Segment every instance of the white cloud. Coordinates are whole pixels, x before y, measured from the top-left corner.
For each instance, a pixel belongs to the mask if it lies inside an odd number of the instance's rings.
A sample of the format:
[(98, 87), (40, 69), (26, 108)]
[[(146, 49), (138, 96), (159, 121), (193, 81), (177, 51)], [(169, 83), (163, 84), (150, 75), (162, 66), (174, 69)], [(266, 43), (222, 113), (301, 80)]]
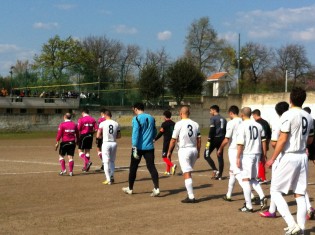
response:
[(33, 24), (33, 28), (38, 29), (49, 29), (47, 30), (51, 29), (58, 28), (59, 24), (57, 22), (49, 23), (37, 22)]
[(157, 35), (158, 40), (165, 41), (165, 40), (169, 40), (171, 38), (172, 34), (170, 31), (166, 30), (167, 31), (159, 32)]
[(236, 24), (247, 30), (249, 39), (268, 38), (273, 38), (286, 37), (291, 36), (291, 39), (306, 40), (315, 40), (315, 37), (310, 34), (314, 33), (314, 28), (310, 28), (315, 24), (315, 19), (314, 15), (315, 9), (315, 5), (305, 7), (297, 8), (280, 8), (272, 11), (268, 11), (256, 10), (248, 12), (238, 12), (237, 17)]
[(227, 33), (220, 34), (217, 36), (221, 39), (224, 39), (229, 42), (232, 43), (232, 42), (236, 42), (238, 39), (238, 33), (232, 32), (225, 32)]
[(4, 76), (9, 74), (10, 67), (15, 64), (17, 60), (21, 60), (23, 61), (27, 60), (31, 62), (36, 52), (35, 51), (30, 49), (20, 48), (19, 46), (12, 44), (0, 44), (0, 74)]
[(59, 5), (55, 5), (55, 7), (61, 10), (68, 10), (72, 9), (76, 7), (76, 5), (72, 4), (57, 4)]
[(314, 40), (315, 42), (315, 28), (308, 28), (308, 29), (301, 31), (296, 31), (291, 33), (292, 38), (296, 40), (307, 41), (312, 41)]
[(135, 34), (139, 31), (134, 27), (129, 27), (125, 25), (117, 25), (119, 26), (114, 26), (114, 28), (117, 33), (124, 34)]

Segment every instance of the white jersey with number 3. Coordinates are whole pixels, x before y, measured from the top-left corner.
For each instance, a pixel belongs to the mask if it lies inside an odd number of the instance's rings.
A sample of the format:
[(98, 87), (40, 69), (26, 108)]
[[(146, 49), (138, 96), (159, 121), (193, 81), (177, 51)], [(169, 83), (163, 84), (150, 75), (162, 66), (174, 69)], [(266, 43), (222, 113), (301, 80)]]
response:
[(243, 155), (244, 154), (260, 154), (262, 151), (261, 141), (265, 138), (265, 134), (263, 129), (261, 125), (257, 122), (253, 120), (249, 119), (245, 120), (239, 125), (237, 133), (237, 144), (244, 145)]
[(117, 134), (120, 130), (119, 124), (116, 121), (112, 120), (105, 120), (99, 125), (99, 129), (102, 129), (103, 142), (115, 142), (116, 140)]
[(313, 120), (310, 114), (300, 108), (295, 107), (290, 109), (284, 113), (281, 117), (280, 121), (281, 125), (280, 131), (285, 133), (289, 133), (289, 137), (284, 147), (284, 153), (301, 153), (306, 151), (306, 147), (307, 141), (309, 134), (313, 136)]
[(174, 130), (172, 136), (173, 139), (177, 139), (179, 143), (178, 144), (179, 148), (193, 147), (197, 147), (197, 137), (200, 137), (199, 124), (195, 122), (190, 119), (182, 119), (175, 124)]

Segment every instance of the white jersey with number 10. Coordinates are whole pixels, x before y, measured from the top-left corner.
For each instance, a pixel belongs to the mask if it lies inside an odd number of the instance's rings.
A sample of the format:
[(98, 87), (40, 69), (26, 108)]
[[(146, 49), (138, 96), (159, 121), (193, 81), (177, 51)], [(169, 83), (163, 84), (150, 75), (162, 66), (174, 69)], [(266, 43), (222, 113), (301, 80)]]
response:
[(193, 147), (197, 147), (197, 137), (200, 137), (199, 124), (190, 119), (182, 119), (175, 124), (174, 130), (172, 136), (173, 139), (177, 139), (179, 143), (178, 144), (179, 148)]
[(116, 121), (112, 120), (106, 120), (100, 123), (102, 124), (99, 125), (99, 129), (102, 129), (103, 141), (104, 142), (115, 142), (116, 140), (117, 134), (120, 130), (119, 124)]

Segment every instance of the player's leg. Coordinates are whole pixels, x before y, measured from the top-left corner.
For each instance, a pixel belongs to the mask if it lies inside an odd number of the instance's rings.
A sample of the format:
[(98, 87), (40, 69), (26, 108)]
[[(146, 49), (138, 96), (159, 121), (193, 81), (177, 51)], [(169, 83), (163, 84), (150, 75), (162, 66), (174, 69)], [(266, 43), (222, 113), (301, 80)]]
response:
[(112, 143), (112, 148), (111, 152), (109, 165), (110, 171), (110, 182), (113, 183), (114, 183), (114, 179), (115, 167), (115, 162), (117, 150), (117, 143)]
[(110, 179), (109, 166), (110, 156), (111, 152), (110, 143), (106, 142), (104, 142), (102, 146), (102, 151), (104, 171), (105, 176), (106, 180), (102, 183), (105, 184), (110, 184)]
[(84, 145), (86, 159), (89, 161), (86, 163), (86, 172), (88, 172), (92, 164), (92, 162), (90, 160), (90, 150), (92, 149), (93, 141), (93, 136), (92, 134), (88, 134), (85, 139), (85, 147)]
[(66, 174), (66, 170), (65, 161), (64, 157), (65, 155), (64, 143), (62, 141), (59, 148), (59, 161), (61, 168), (61, 172), (58, 174), (62, 175)]
[(75, 143), (71, 143), (68, 147), (67, 152), (68, 158), (69, 174), (71, 176), (73, 176), (74, 160), (73, 158), (75, 153)]
[(212, 177), (213, 178), (217, 176), (218, 169), (217, 169), (215, 164), (212, 158), (211, 159), (211, 154), (216, 147), (215, 144), (214, 139), (211, 143), (208, 152), (206, 149), (204, 152), (204, 158), (208, 163), (212, 170), (213, 170)]
[(241, 158), (242, 169), (241, 174), (242, 180), (242, 184), (243, 192), (245, 200), (245, 204), (242, 208), (238, 209), (243, 212), (253, 212), (252, 206), (251, 195), (251, 191), (250, 180), (252, 172), (252, 159), (247, 155), (243, 155)]
[[(104, 162), (102, 160), (102, 147), (103, 139), (101, 138), (97, 138), (96, 140), (97, 150), (97, 154), (102, 163)], [(100, 171), (104, 170), (103, 169), (103, 164), (102, 165), (99, 170)]]
[[(222, 176), (224, 168), (224, 162), (223, 151), (220, 156), (217, 156), (218, 160), (219, 168), (219, 173), (216, 177), (215, 179), (220, 180), (222, 179)], [(217, 151), (220, 147), (222, 142), (223, 142), (224, 138), (214, 138), (216, 139), (215, 143), (215, 147)]]
[(87, 159), (84, 151), (85, 147), (85, 140), (86, 134), (85, 136), (84, 134), (80, 136), (78, 146), (78, 152), (79, 156), (83, 161), (83, 166), (82, 171), (86, 171), (86, 167), (88, 162), (88, 159)]
[(262, 183), (266, 183), (267, 182), (266, 177), (265, 165), (266, 161), (263, 157), (264, 156), (261, 156), (258, 167), (258, 174), (257, 178), (259, 178), (260, 179)]
[(144, 152), (143, 150), (143, 155), (146, 162), (146, 164), (147, 168), (150, 173), (154, 186), (154, 190), (153, 188), (152, 192), (151, 196), (157, 196), (160, 194), (159, 187), (159, 178), (157, 170), (155, 166), (155, 162), (154, 150), (145, 150)]
[(310, 202), (310, 200), (308, 192), (306, 192), (305, 197), (306, 204), (307, 210), (307, 212), (306, 219), (309, 220), (314, 218), (315, 211)]
[(137, 159), (133, 157), (133, 153), (131, 151), (131, 157), (130, 166), (129, 177), (128, 182), (129, 180), (129, 190), (133, 190), (134, 183), (136, 178), (138, 166), (141, 160), (142, 156), (142, 151), (138, 150), (138, 153), (139, 159)]

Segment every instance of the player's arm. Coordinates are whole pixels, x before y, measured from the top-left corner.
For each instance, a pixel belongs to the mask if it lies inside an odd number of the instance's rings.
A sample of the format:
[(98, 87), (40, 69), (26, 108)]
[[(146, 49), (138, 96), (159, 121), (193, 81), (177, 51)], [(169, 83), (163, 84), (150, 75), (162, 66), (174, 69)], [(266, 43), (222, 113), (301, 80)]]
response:
[(137, 147), (138, 143), (138, 140), (140, 128), (139, 124), (140, 125), (136, 119), (138, 117), (134, 117), (132, 121), (132, 145), (133, 147)]
[(241, 158), (243, 151), (244, 147), (245, 146), (241, 144), (237, 144), (237, 160), (236, 164), (237, 162), (237, 167), (240, 168), (241, 168)]
[(98, 128), (96, 136), (97, 139), (100, 139), (102, 135), (102, 128)]
[(275, 148), (277, 141), (271, 140), (271, 145), (275, 150)]
[(229, 140), (229, 138), (225, 137), (220, 146), (218, 150), (217, 151), (217, 156), (221, 156), (225, 146), (228, 144)]
[(172, 138), (170, 141), (170, 142), (167, 154), (167, 158), (171, 158), (172, 153), (174, 148), (176, 144), (176, 140), (178, 139)]
[(267, 157), (267, 141), (266, 140), (262, 140), (262, 155), (265, 160)]
[(163, 127), (161, 127), (158, 134), (157, 135), (154, 140), (155, 141), (156, 141), (164, 134), (164, 130)]
[(62, 126), (60, 125), (59, 125), (57, 134), (56, 138), (55, 151), (57, 151), (59, 144), (59, 142), (62, 136), (63, 130)]
[(119, 139), (121, 138), (121, 132), (119, 128), (117, 131), (117, 134), (116, 138)]
[(289, 137), (289, 133), (287, 132), (281, 132), (279, 136), (279, 138), (276, 144), (275, 149), (272, 155), (270, 160), (268, 161), (267, 161), (266, 165), (267, 167), (271, 167), (274, 162), (278, 156), (282, 151)]

